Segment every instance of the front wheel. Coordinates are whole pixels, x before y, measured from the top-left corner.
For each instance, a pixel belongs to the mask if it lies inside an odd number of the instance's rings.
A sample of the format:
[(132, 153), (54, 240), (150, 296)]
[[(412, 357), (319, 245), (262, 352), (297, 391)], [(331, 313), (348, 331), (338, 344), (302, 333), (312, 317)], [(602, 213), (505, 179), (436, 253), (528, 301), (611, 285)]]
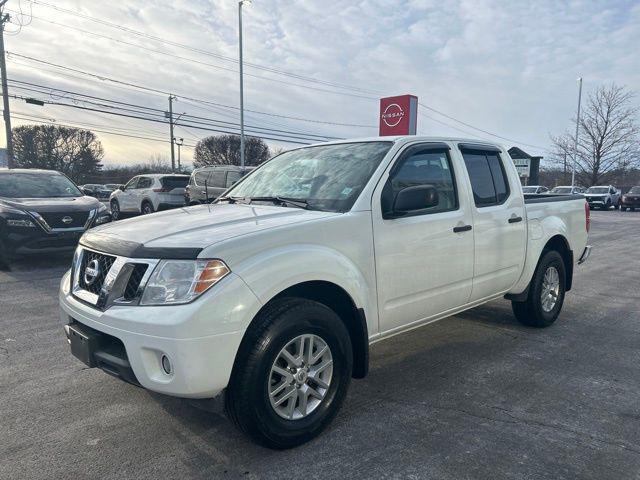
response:
[(560, 312), (564, 301), (566, 284), (566, 273), (563, 258), (557, 251), (545, 251), (542, 256), (535, 271), (529, 287), (529, 292), (527, 300), (523, 302), (512, 301), (512, 308), (515, 316), (523, 324), (534, 327), (547, 327), (554, 323)]
[(110, 203), (111, 214), (112, 220), (116, 221), (120, 219), (121, 217), (121, 213), (119, 205), (119, 202), (116, 200), (112, 200)]
[(352, 373), (352, 350), (348, 331), (339, 316), (326, 306), (317, 302), (298, 298), (284, 298), (267, 307), (254, 321), (240, 347), (226, 394), (225, 408), (232, 422), (257, 442), (270, 448), (283, 449), (298, 446), (314, 438), (330, 424), (344, 401)]

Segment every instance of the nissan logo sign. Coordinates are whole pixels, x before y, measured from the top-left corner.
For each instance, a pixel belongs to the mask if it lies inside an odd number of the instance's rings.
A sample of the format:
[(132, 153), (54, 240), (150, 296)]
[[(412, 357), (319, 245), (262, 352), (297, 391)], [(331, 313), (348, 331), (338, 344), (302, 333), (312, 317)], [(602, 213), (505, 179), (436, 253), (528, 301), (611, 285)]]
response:
[(405, 114), (404, 110), (396, 103), (392, 103), (386, 107), (381, 116), (383, 121), (386, 125), (390, 127), (394, 127), (398, 125), (401, 121)]
[(72, 223), (73, 220), (72, 217), (68, 216), (64, 216), (63, 218), (62, 216), (62, 221), (64, 224), (68, 224)]
[(92, 285), (96, 280), (100, 273), (100, 267), (99, 263), (97, 259), (92, 259), (85, 268), (84, 275), (84, 280), (87, 285)]

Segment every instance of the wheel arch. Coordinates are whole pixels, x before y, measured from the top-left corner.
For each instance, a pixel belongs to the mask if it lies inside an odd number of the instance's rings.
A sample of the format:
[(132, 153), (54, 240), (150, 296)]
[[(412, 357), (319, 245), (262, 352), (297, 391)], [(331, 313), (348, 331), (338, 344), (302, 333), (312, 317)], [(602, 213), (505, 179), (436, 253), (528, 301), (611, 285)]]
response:
[(359, 308), (346, 290), (337, 284), (323, 280), (314, 280), (301, 282), (290, 286), (281, 291), (265, 302), (246, 328), (239, 352), (248, 347), (243, 344), (249, 333), (257, 322), (261, 314), (279, 300), (292, 297), (315, 301), (326, 306), (335, 312), (341, 319), (348, 331), (353, 352), (353, 378), (363, 378), (368, 374), (369, 358), (368, 330), (365, 312), (363, 308)]
[(540, 259), (544, 253), (544, 252), (553, 250), (558, 252), (561, 256), (563, 260), (565, 268), (566, 280), (565, 290), (568, 291), (572, 289), (573, 273), (573, 267), (574, 263), (573, 258), (573, 253), (566, 238), (560, 234), (556, 234), (548, 240), (543, 248)]

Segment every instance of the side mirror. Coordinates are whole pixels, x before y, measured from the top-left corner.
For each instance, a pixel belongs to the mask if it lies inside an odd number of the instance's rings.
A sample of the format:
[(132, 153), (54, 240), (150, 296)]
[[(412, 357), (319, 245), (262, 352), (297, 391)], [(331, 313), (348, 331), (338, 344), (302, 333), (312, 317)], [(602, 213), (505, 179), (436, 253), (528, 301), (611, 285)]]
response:
[(393, 205), (392, 216), (397, 217), (402, 216), (408, 213), (436, 206), (439, 202), (439, 195), (437, 190), (431, 185), (419, 185), (405, 188), (399, 191), (394, 201)]
[(125, 191), (125, 185), (119, 185), (118, 189), (122, 191)]

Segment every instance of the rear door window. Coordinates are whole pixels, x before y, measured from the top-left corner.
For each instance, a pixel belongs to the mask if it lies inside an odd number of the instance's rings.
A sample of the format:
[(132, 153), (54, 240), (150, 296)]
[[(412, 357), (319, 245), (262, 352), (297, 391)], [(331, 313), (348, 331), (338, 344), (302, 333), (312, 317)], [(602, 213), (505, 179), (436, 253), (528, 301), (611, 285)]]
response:
[(203, 171), (195, 173), (194, 178), (195, 176), (195, 184), (197, 185), (204, 186), (205, 182), (206, 181), (208, 177), (210, 172), (208, 171)]
[(208, 181), (208, 186), (219, 188), (224, 188), (225, 182), (226, 171), (222, 170), (215, 170), (210, 173)]
[(470, 151), (462, 150), (463, 157), (469, 176), (474, 198), (475, 205), (478, 207), (483, 207), (502, 204), (507, 198), (509, 194), (509, 189), (506, 177), (499, 154), (497, 152), (485, 151)]
[(146, 189), (151, 187), (153, 183), (153, 179), (148, 177), (141, 177), (139, 180), (136, 188), (139, 189)]

